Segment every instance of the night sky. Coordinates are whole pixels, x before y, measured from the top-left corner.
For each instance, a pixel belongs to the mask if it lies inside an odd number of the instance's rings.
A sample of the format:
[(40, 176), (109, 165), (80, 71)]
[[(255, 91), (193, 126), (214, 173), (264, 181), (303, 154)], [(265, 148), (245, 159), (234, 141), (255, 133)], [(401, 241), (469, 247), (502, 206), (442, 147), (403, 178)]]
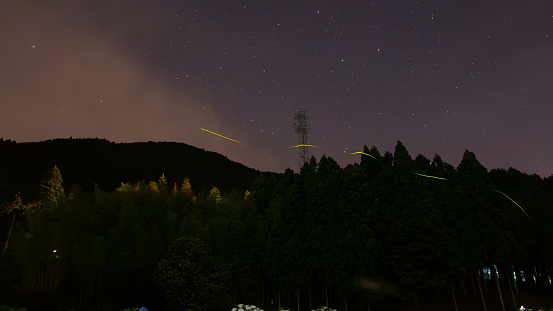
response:
[[(360, 156), (346, 153), (362, 151), (363, 145), (393, 152), (397, 140), (402, 141), (414, 159), (419, 153), (431, 159), (435, 153), (454, 166), (458, 165), (465, 149), (474, 152), (481, 163), (489, 169), (513, 167), (526, 173), (551, 176), (553, 168), (553, 1), (507, 0), (434, 0), (316, 1), (312, 0), (246, 1), (219, 0), (191, 1), (164, 0), (160, 1), (37, 1), (0, 1), (0, 137), (20, 142), (62, 138), (98, 137), (117, 142), (152, 141), (177, 141), (217, 152), (253, 168), (281, 172), (288, 166), (298, 172), (298, 148), (288, 148), (299, 143), (293, 127), (294, 109), (309, 108), (312, 128), (308, 143), (320, 147), (309, 151), (319, 159), (323, 154), (333, 157), (341, 166), (360, 161)], [(206, 132), (201, 127), (239, 141), (242, 145)]]

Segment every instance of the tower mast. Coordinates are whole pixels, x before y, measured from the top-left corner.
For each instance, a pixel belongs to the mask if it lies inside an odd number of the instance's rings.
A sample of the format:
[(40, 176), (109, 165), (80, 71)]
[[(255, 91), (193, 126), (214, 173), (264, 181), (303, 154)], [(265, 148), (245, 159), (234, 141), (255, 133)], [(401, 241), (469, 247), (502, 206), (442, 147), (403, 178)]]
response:
[[(311, 130), (311, 126), (309, 122), (309, 110), (305, 108), (296, 108), (294, 114), (295, 112), (295, 120), (294, 122), (295, 132), (299, 134), (299, 145), (307, 145), (307, 138)], [(299, 146), (299, 164), (300, 170), (303, 165), (308, 162), (309, 156), (307, 146)]]

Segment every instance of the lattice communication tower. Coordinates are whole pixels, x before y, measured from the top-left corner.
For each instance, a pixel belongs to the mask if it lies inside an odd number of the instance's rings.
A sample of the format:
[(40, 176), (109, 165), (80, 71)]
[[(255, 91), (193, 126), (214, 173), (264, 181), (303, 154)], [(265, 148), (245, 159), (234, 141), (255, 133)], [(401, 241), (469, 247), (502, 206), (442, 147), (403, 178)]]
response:
[[(295, 120), (294, 122), (295, 132), (299, 134), (299, 145), (307, 145), (307, 139), (308, 136), (311, 130), (311, 126), (309, 122), (309, 110), (305, 108), (297, 108), (294, 113), (295, 113)], [(300, 169), (304, 164), (308, 162), (309, 159), (308, 148), (307, 146), (298, 146), (299, 152), (299, 163)]]

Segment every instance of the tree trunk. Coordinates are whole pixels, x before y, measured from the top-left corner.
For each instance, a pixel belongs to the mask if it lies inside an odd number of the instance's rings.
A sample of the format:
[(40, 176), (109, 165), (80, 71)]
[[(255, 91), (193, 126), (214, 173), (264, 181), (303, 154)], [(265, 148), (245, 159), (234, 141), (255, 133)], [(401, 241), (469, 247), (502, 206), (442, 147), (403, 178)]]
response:
[(496, 266), (494, 264), (492, 267), (492, 277), (495, 278), (497, 287), (500, 300), (502, 308), (503, 311), (505, 311), (505, 310), (504, 301), (503, 303), (501, 288), (499, 282), (499, 276), (496, 270)]
[(477, 274), (477, 282), (481, 298), (483, 305), (484, 311), (487, 311), (487, 309), (483, 293), (481, 285), (481, 281), (479, 276)]
[(475, 278), (474, 279), (474, 275), (471, 271), (470, 273), (471, 281), (473, 288), (474, 295), (475, 294), (479, 293), (478, 292), (476, 285)]
[(297, 289), (297, 308), (298, 306), (297, 310), (300, 311), (300, 304), (299, 293), (299, 289)]
[(10, 227), (8, 233), (5, 243), (2, 253), (5, 253), (7, 249), (11, 235), (12, 231), (16, 216), (16, 214), (14, 213)]
[(278, 291), (278, 307), (280, 310), (281, 306), (281, 297), (280, 288)]
[(483, 274), (482, 269), (480, 269), (479, 274), (482, 273), (482, 277), (481, 275), (483, 285), (484, 287), (484, 292), (488, 293), (486, 292), (488, 292), (486, 279), (484, 275)]
[(514, 267), (515, 280), (514, 285), (515, 293), (518, 294), (519, 294), (519, 287), (522, 281), (522, 278), (520, 274), (520, 269), (519, 271), (518, 267)]
[(544, 270), (544, 264), (540, 257), (540, 261), (538, 265), (537, 270), (540, 282), (540, 285), (541, 289), (546, 289), (549, 283), (547, 279), (547, 272), (545, 268)]
[(516, 301), (515, 296), (513, 289), (513, 286), (511, 285), (512, 279), (512, 270), (511, 273), (508, 278), (510, 291), (512, 296), (513, 301), (515, 310), (518, 310)]
[(309, 310), (312, 310), (312, 294), (310, 286), (308, 289), (308, 294), (309, 306)]
[(326, 284), (325, 285), (325, 298), (326, 306), (328, 309), (328, 288)]
[(458, 309), (455, 296), (454, 291), (452, 286), (451, 291), (452, 295), (455, 309), (455, 311), (458, 311)]
[(543, 290), (543, 282), (542, 282), (539, 270), (539, 262), (538, 265), (534, 265), (533, 268), (533, 272), (535, 280), (536, 287), (541, 290), (542, 288)]
[(345, 311), (347, 311), (348, 310), (347, 299), (348, 298), (344, 298), (345, 307)]
[(541, 264), (543, 268), (543, 272), (546, 273), (543, 275), (544, 281), (545, 279), (546, 288), (550, 290), (553, 284), (551, 282), (551, 269), (550, 262), (547, 257), (543, 250), (542, 249), (541, 256)]
[(526, 290), (531, 289), (532, 291), (535, 290), (535, 283), (533, 275), (533, 271), (529, 266), (525, 266), (523, 270), (524, 276), (524, 286)]

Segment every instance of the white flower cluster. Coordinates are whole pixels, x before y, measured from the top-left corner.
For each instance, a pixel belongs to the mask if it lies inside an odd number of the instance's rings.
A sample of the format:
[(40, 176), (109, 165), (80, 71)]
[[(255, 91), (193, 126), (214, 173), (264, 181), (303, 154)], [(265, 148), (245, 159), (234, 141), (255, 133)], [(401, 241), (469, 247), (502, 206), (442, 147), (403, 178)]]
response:
[[(522, 311), (533, 311), (533, 309), (529, 308), (525, 308), (524, 306), (520, 306), (519, 310)], [(538, 311), (545, 311), (544, 309), (540, 308), (539, 307)], [(550, 311), (553, 311), (553, 309), (550, 309)]]
[(311, 311), (337, 311), (336, 309), (332, 309), (328, 307), (324, 307), (322, 306), (314, 310)]
[(263, 310), (259, 308), (254, 305), (250, 305), (238, 304), (237, 307), (234, 308), (230, 311), (263, 311)]

